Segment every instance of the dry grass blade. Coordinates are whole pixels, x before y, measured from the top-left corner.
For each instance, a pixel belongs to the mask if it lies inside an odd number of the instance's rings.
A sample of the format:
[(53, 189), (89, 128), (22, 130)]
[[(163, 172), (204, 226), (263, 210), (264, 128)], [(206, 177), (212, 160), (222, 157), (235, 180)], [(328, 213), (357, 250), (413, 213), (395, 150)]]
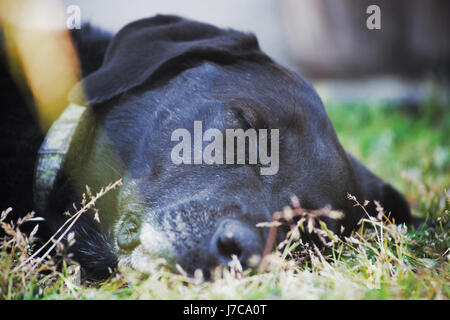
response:
[[(100, 190), (95, 196), (91, 197), (91, 200), (87, 203), (79, 210), (73, 215), (54, 233), (50, 239), (28, 258), (11, 272), (15, 272), (24, 266), (28, 263), (33, 261), (40, 252), (52, 241), (53, 243), (50, 247), (36, 262), (33, 266), (32, 270), (36, 268), (50, 253), (61, 241), (81, 216), (82, 214), (86, 212), (95, 205), (96, 201), (110, 191), (123, 183), (121, 178), (115, 182), (109, 185), (105, 188)], [(53, 241), (55, 237), (60, 233), (69, 222), (70, 222), (69, 226), (63, 231), (56, 241)]]
[[(288, 242), (288, 247), (296, 237), (297, 233), (299, 235), (298, 229), (299, 227), (303, 229), (303, 224), (306, 220), (308, 227), (308, 232), (311, 233), (315, 232), (324, 243), (327, 241), (321, 236), (321, 230), (316, 227), (315, 220), (323, 216), (335, 219), (340, 219), (343, 217), (343, 213), (339, 211), (333, 210), (328, 206), (324, 207), (324, 208), (312, 210), (303, 208), (299, 200), (296, 196), (291, 196), (291, 206), (285, 206), (282, 211), (274, 213), (273, 217), (271, 222), (265, 222), (255, 225), (258, 227), (270, 227), (269, 233), (268, 237), (260, 264), (260, 268), (264, 269), (267, 264), (267, 257), (272, 251), (276, 238), (277, 228), (282, 225), (287, 225), (291, 226), (291, 230), (297, 230), (297, 232), (292, 232)], [(300, 217), (299, 221), (294, 223), (294, 218)]]

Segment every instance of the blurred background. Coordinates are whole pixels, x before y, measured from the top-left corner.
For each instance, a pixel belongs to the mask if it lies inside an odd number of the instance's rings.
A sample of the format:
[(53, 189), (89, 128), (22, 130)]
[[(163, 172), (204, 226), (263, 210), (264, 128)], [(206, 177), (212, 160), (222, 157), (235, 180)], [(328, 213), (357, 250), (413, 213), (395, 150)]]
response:
[[(263, 50), (281, 64), (297, 71), (313, 83), (324, 101), (361, 102), (391, 101), (413, 104), (423, 101), (429, 94), (432, 86), (441, 85), (440, 92), (448, 98), (448, 80), (450, 72), (450, 2), (445, 0), (244, 0), (211, 1), (207, 0), (135, 0), (131, 1), (113, 0), (63, 0), (64, 6), (79, 5), (82, 20), (115, 32), (129, 22), (160, 13), (180, 15), (217, 25), (255, 33)], [(371, 14), (365, 12), (370, 5), (377, 5), (380, 9), (381, 29), (369, 30), (365, 24)]]

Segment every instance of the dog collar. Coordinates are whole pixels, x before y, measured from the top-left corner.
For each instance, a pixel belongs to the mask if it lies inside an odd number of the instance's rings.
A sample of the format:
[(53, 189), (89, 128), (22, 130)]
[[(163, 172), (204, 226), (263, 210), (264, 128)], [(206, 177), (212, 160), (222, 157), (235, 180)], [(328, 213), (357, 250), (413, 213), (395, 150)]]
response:
[(86, 109), (86, 107), (74, 104), (70, 104), (52, 125), (48, 131), (38, 151), (34, 176), (34, 200), (37, 211), (45, 210), (48, 197), (54, 186), (57, 174), (63, 165), (67, 153), (73, 136), (82, 116)]

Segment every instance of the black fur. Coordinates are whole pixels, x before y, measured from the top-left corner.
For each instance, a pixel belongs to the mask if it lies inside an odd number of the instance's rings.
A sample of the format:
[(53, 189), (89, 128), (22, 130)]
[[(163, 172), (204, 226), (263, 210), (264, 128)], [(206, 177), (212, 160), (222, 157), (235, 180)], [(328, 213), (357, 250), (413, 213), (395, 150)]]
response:
[[(18, 215), (34, 210), (32, 190), (34, 167), (36, 159), (36, 153), (46, 133), (42, 133), (36, 120), (32, 95), (25, 83), (17, 83), (19, 77), (13, 78), (12, 72), (20, 72), (19, 68), (10, 69), (2, 32), (0, 29), (0, 101), (1, 105), (0, 112), (0, 167), (1, 187), (0, 208), (5, 209), (11, 206)], [(100, 67), (108, 44), (113, 35), (85, 23), (81, 29), (71, 31), (73, 42), (79, 56), (83, 78)]]
[(0, 141), (0, 188), (1, 192), (0, 201), (0, 210), (4, 210), (9, 207), (13, 207), (13, 214), (8, 217), (15, 220), (26, 213), (33, 210), (33, 195), (32, 191), (34, 166), (36, 158), (36, 152), (42, 142), (44, 135), (41, 131), (34, 115), (31, 93), (26, 86), (18, 83), (14, 80), (10, 69), (2, 32), (0, 31)]
[[(82, 81), (83, 90), (87, 95), (89, 104), (97, 104), (103, 102), (119, 95), (146, 82), (166, 80), (195, 63), (207, 60), (222, 63), (232, 63), (239, 60), (266, 61), (271, 59), (260, 51), (256, 37), (252, 34), (246, 34), (232, 30), (225, 30), (210, 25), (184, 19), (180, 17), (159, 15), (150, 19), (143, 19), (128, 24), (117, 33), (107, 50), (102, 68)], [(77, 101), (78, 95), (81, 85), (73, 91), (72, 98)]]
[[(20, 76), (20, 68), (10, 68), (3, 37), (0, 40), (0, 175), (1, 179), (0, 190), (0, 209), (4, 210), (11, 206), (13, 210), (6, 221), (15, 221), (29, 212), (35, 210), (33, 202), (33, 188), (34, 170), (37, 153), (45, 135), (41, 130), (36, 118), (32, 95), (25, 83), (19, 82)], [(107, 266), (112, 268), (117, 264), (114, 255), (109, 254), (111, 249), (103, 234), (96, 227), (91, 217), (85, 216), (74, 227), (75, 234), (79, 235), (72, 251), (75, 251), (75, 259), (81, 263), (92, 277), (97, 278), (107, 276)], [(82, 77), (87, 76), (101, 66), (106, 49), (113, 35), (85, 23), (80, 30), (71, 30), (71, 36), (80, 61)], [(60, 218), (44, 223), (40, 223), (38, 236), (44, 241), (63, 223), (66, 218), (60, 214), (68, 209), (67, 204), (76, 202), (71, 186), (69, 182), (61, 186), (64, 197), (52, 202), (54, 206), (47, 209), (58, 211), (53, 215)], [(22, 231), (30, 232), (36, 223), (27, 223), (21, 227)], [(36, 216), (42, 216), (43, 212), (37, 212)], [(0, 237), (4, 233), (0, 227)], [(19, 76), (13, 77), (19, 71)], [(97, 257), (104, 257), (103, 261)], [(64, 205), (58, 207), (63, 201)]]

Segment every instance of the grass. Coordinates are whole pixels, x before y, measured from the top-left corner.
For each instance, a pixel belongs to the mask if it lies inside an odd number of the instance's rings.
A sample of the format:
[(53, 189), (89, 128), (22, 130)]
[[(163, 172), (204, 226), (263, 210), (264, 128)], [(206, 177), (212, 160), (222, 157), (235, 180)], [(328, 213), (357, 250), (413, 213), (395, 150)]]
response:
[[(119, 272), (104, 282), (79, 282), (77, 265), (70, 261), (63, 248), (59, 247), (59, 255), (64, 256), (62, 265), (58, 267), (52, 260), (46, 259), (32, 271), (29, 264), (13, 272), (29, 255), (33, 242), (33, 235), (25, 235), (20, 232), (20, 221), (13, 227), (1, 223), (9, 235), (0, 240), (0, 299), (275, 299), (450, 299), (450, 236), (448, 230), (450, 204), (449, 188), (450, 184), (450, 106), (431, 98), (417, 113), (386, 105), (372, 106), (328, 105), (327, 109), (344, 147), (360, 159), (372, 170), (390, 182), (404, 193), (412, 206), (414, 215), (425, 217), (437, 221), (436, 227), (413, 230), (376, 219), (364, 219), (359, 228), (344, 242), (316, 223), (316, 232), (328, 233), (328, 245), (323, 251), (303, 243), (300, 255), (292, 249), (299, 245), (298, 232), (295, 226), (278, 250), (267, 256), (263, 269), (242, 271), (237, 263), (227, 268), (217, 268), (212, 282), (204, 282), (199, 272), (192, 278), (187, 277), (180, 269), (178, 273), (169, 272), (163, 265), (155, 274), (146, 275), (120, 267)], [(349, 198), (364, 211), (364, 199)], [(308, 233), (307, 220), (302, 230)], [(295, 200), (291, 206), (295, 210)]]

